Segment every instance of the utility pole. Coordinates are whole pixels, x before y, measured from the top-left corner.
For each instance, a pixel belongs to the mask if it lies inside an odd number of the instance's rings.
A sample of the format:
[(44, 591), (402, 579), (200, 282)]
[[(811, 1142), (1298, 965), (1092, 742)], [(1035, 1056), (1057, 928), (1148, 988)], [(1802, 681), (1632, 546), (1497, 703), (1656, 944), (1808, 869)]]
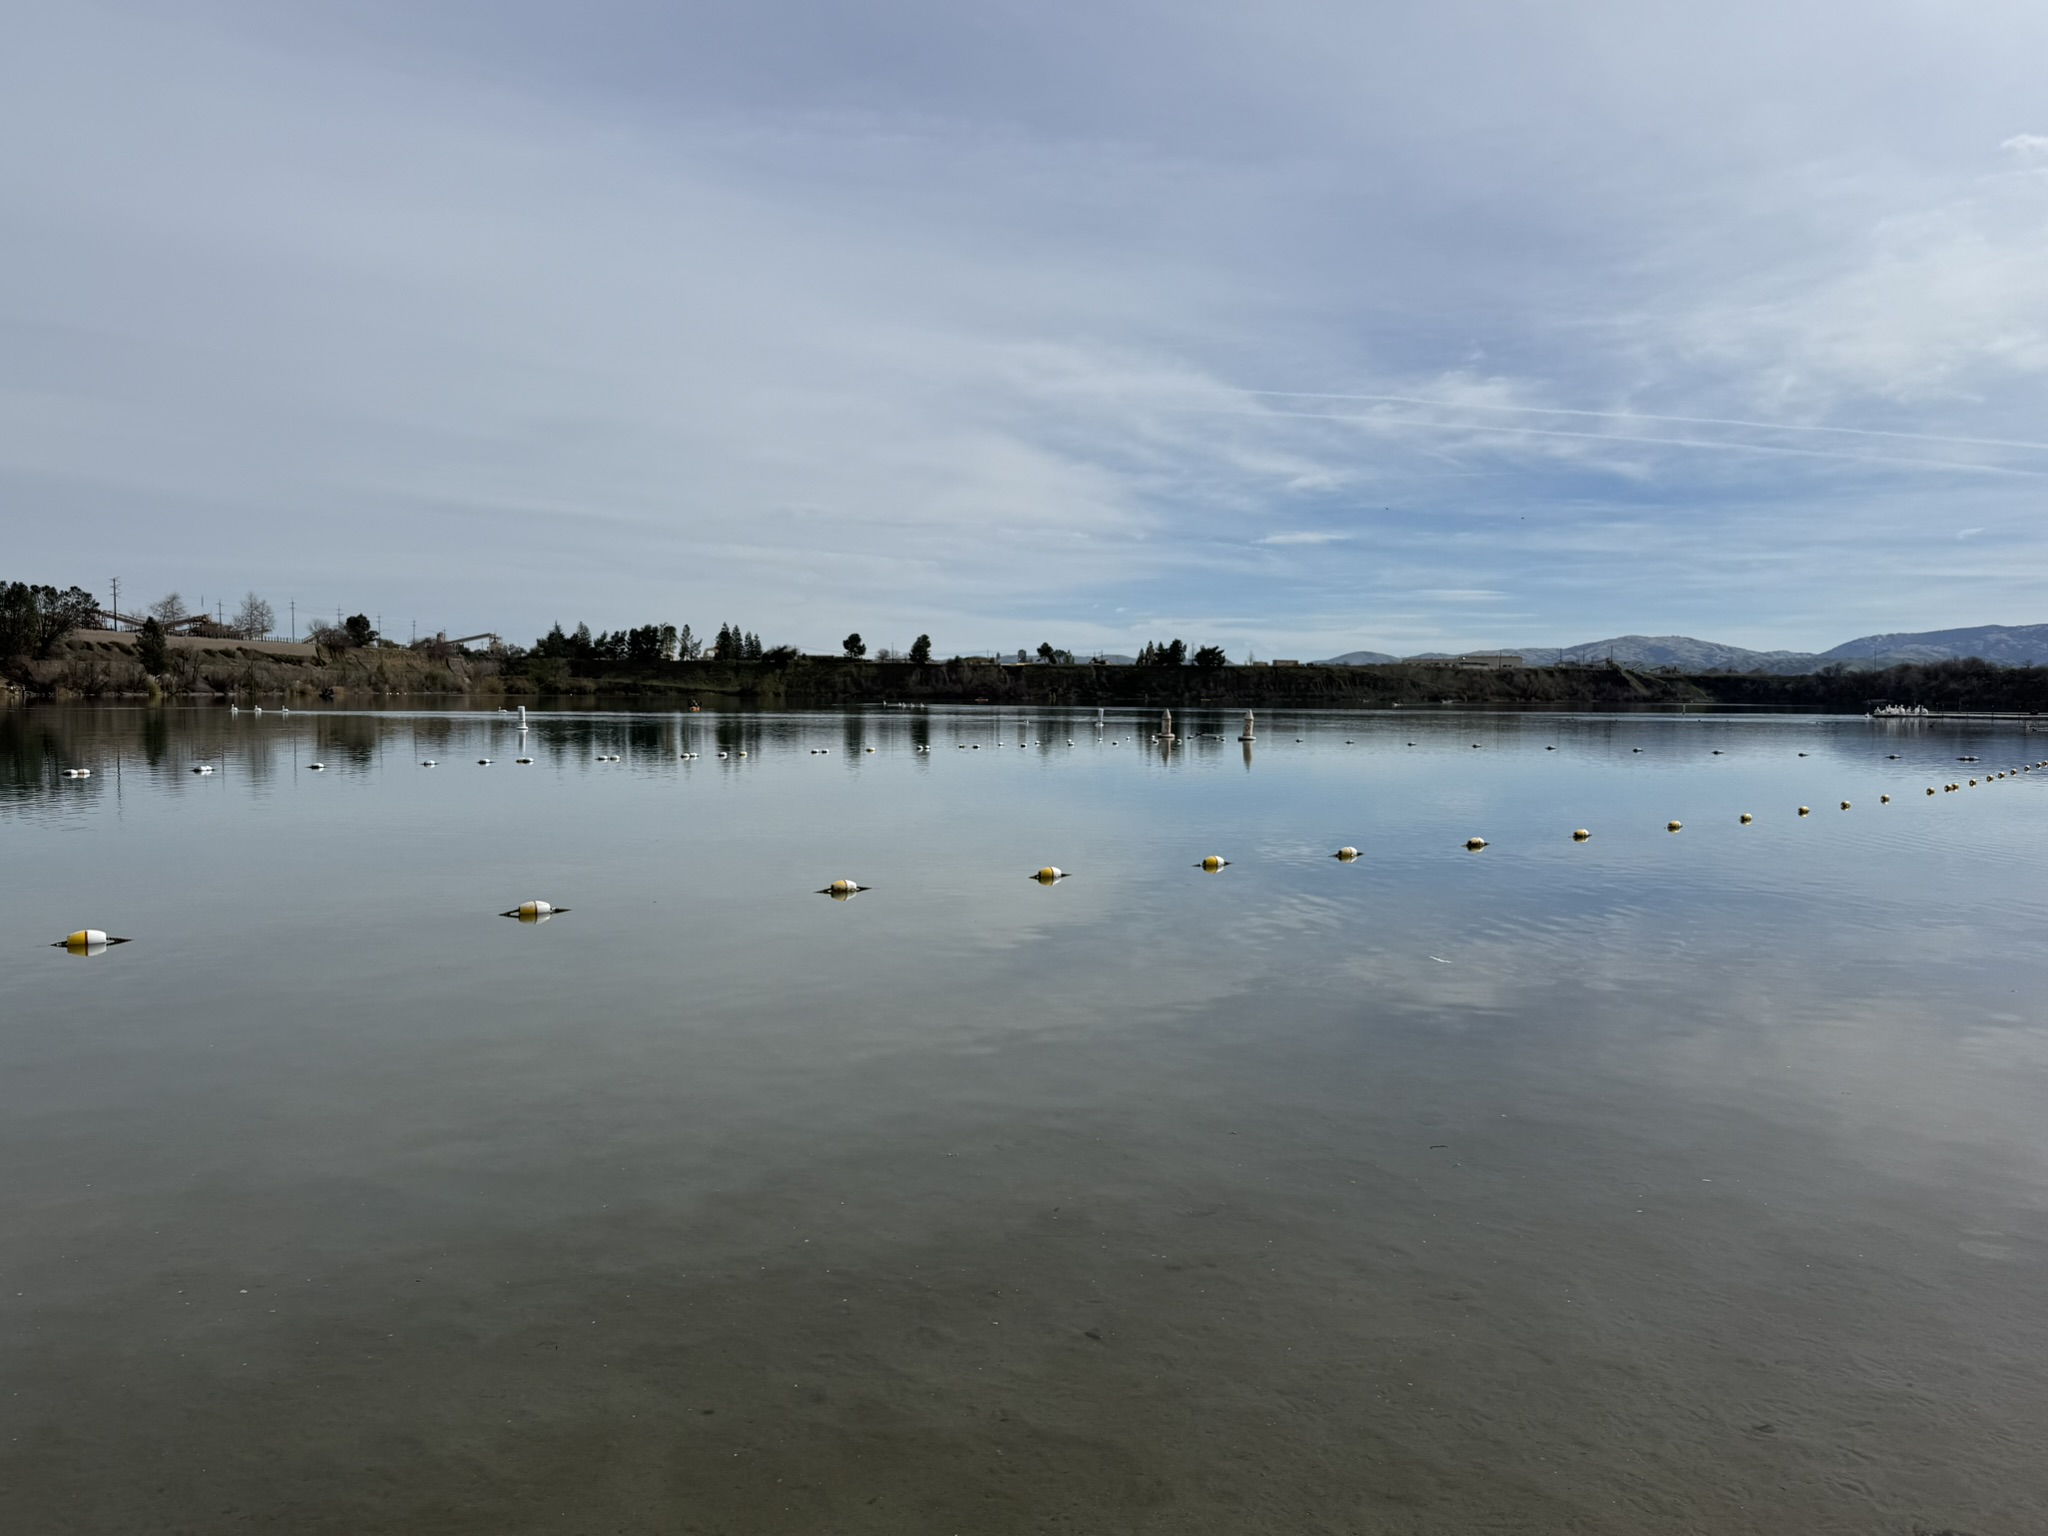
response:
[(291, 634), (293, 642), (296, 643), (296, 606), (295, 599), (290, 600), (291, 616)]
[(114, 615), (115, 626), (118, 630), (120, 624), (119, 615), (119, 577), (111, 577), (112, 597), (112, 611)]

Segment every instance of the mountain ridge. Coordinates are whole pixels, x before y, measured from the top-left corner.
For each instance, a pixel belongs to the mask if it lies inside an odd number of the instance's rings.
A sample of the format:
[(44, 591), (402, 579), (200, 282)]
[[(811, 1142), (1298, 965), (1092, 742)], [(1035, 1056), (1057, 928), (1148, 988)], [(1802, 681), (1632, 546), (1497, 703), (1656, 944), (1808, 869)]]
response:
[[(1861, 636), (1819, 653), (1778, 650), (1762, 651), (1679, 635), (1653, 636), (1634, 634), (1564, 647), (1502, 647), (1502, 653), (1522, 656), (1526, 665), (1595, 664), (1609, 661), (1635, 668), (1674, 667), (1682, 671), (1758, 671), (1786, 675), (1813, 672), (1835, 663), (1859, 669), (1907, 663), (1978, 659), (2004, 666), (2048, 664), (2048, 623), (2016, 626), (1989, 625), (1921, 632), (1892, 632)], [(1485, 655), (1493, 652), (1422, 653), (1402, 658), (1362, 649), (1326, 659), (1318, 665), (1378, 665), (1402, 661), (1454, 660), (1463, 655)]]

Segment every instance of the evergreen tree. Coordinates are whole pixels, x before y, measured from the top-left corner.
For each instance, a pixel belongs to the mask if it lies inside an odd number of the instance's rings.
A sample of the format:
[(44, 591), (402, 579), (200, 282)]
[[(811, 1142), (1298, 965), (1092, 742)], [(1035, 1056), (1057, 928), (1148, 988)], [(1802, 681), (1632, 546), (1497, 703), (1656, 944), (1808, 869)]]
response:
[(927, 664), (931, 661), (932, 643), (929, 634), (920, 634), (912, 644), (909, 654), (910, 662), (921, 665)]
[(168, 648), (165, 627), (152, 615), (144, 620), (138, 636), (137, 647), (138, 659), (145, 673), (152, 678), (163, 675), (168, 669)]

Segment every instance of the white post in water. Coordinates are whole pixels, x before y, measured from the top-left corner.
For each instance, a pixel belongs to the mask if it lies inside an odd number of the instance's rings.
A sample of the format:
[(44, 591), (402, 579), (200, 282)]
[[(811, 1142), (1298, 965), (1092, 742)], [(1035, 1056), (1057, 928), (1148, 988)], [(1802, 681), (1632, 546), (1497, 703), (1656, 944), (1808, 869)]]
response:
[(1170, 709), (1163, 711), (1160, 729), (1160, 737), (1162, 741), (1171, 741), (1176, 739), (1174, 735), (1172, 715)]
[(1098, 713), (1097, 720), (1093, 723), (1096, 729), (1104, 729), (1106, 725), (1103, 708), (1098, 708)]
[(519, 721), (519, 730), (527, 730), (526, 707), (522, 705), (518, 707)]
[(1238, 740), (1248, 743), (1255, 741), (1255, 720), (1253, 711), (1247, 710), (1244, 718), (1243, 733)]

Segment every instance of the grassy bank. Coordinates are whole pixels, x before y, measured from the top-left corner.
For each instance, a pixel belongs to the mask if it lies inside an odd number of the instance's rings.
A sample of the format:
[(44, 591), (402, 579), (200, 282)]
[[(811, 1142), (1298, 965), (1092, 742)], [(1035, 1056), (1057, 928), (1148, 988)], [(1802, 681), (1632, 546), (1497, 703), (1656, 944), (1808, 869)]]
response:
[[(347, 648), (179, 639), (173, 643), (159, 693), (182, 697), (354, 700), (450, 697), (478, 699), (609, 698), (654, 704), (765, 708), (838, 708), (883, 703), (980, 703), (1015, 706), (1268, 709), (1460, 705), (1479, 708), (1619, 708), (1699, 705), (1860, 713), (1877, 699), (1938, 710), (2048, 710), (2048, 668), (2006, 668), (1968, 661), (1801, 675), (1649, 673), (1612, 665), (1475, 670), (1424, 661), (1360, 667), (1007, 665), (962, 661), (924, 664), (816, 657), (753, 661), (585, 662), (574, 668), (561, 659), (447, 656), (394, 647)], [(89, 631), (69, 638), (45, 661), (16, 660), (6, 669), (16, 700), (152, 696), (130, 635)]]

